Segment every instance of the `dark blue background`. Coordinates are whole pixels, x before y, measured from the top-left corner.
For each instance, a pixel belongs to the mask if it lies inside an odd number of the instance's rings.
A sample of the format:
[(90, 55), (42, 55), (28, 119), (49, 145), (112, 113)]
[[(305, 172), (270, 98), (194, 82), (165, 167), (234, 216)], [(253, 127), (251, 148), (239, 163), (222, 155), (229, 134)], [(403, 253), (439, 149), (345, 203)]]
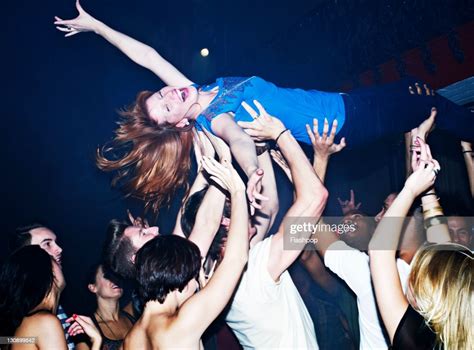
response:
[[(68, 282), (63, 301), (69, 313), (85, 310), (87, 294), (83, 280), (85, 271), (98, 257), (108, 222), (113, 218), (124, 219), (126, 207), (140, 214), (141, 204), (123, 197), (121, 192), (110, 187), (110, 174), (101, 173), (94, 165), (95, 149), (111, 138), (117, 116), (117, 110), (132, 102), (138, 90), (159, 88), (163, 85), (154, 75), (137, 66), (101, 38), (92, 33), (82, 33), (67, 39), (53, 26), (53, 15), (69, 18), (77, 16), (73, 1), (22, 1), (6, 2), (2, 33), (3, 71), (2, 126), (2, 229), (0, 235), (0, 257), (7, 255), (6, 237), (16, 226), (39, 220), (46, 223), (57, 233), (59, 243), (63, 248), (64, 271)], [(334, 2), (294, 0), (290, 1), (144, 1), (90, 1), (82, 2), (85, 9), (109, 25), (153, 46), (193, 80), (199, 83), (210, 82), (218, 76), (240, 76), (259, 75), (282, 86), (308, 88), (333, 89), (352, 74), (368, 68), (362, 63), (351, 72), (344, 60), (348, 54), (336, 39), (343, 37), (349, 21), (360, 23), (369, 19), (349, 17), (344, 22), (336, 18), (332, 26), (304, 27), (309, 14), (321, 5), (339, 6)], [(403, 153), (399, 137), (357, 152), (346, 152), (335, 156), (329, 168), (327, 185), (331, 193), (327, 213), (338, 216), (337, 196), (347, 197), (350, 188), (354, 188), (366, 211), (375, 215), (388, 192), (401, 188), (404, 176)], [(163, 209), (158, 220), (162, 233), (171, 231), (180, 199), (179, 194), (169, 210)], [(458, 156), (454, 175), (445, 181), (445, 185), (463, 191), (467, 190), (465, 176)], [(291, 188), (277, 169), (282, 211), (291, 203)], [(425, 29), (421, 38), (436, 35), (440, 29), (436, 26)], [(386, 51), (369, 57), (382, 63), (390, 53)], [(199, 49), (206, 46), (212, 51), (208, 58), (199, 57)], [(455, 152), (458, 146), (453, 141), (452, 146), (439, 147), (445, 153)], [(363, 42), (378, 34), (376, 28), (366, 31), (367, 38), (358, 38)], [(404, 42), (400, 49), (409, 47), (414, 43)], [(391, 26), (381, 21), (380, 27), (385, 29)], [(351, 6), (342, 1), (340, 6)], [(367, 7), (371, 2), (361, 1)]]

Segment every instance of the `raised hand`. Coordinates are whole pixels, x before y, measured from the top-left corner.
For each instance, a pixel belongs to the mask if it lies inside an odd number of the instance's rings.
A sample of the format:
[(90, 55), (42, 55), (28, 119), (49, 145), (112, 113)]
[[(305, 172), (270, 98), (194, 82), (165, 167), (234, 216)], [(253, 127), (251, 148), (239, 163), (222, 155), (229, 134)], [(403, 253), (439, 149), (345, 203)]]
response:
[(272, 149), (270, 152), (272, 158), (280, 167), (285, 173), (290, 181), (291, 182), (293, 182), (290, 168), (289, 168), (288, 164), (283, 156), (280, 151), (274, 150)]
[(412, 193), (416, 196), (422, 193), (433, 185), (436, 178), (441, 168), (438, 162), (433, 158), (429, 146), (419, 137), (415, 140), (418, 142), (420, 151), (418, 152), (413, 149), (412, 160), (412, 168), (413, 172), (407, 180), (404, 186), (410, 189)]
[(410, 190), (415, 197), (418, 196), (426, 191), (434, 185), (437, 175), (441, 169), (439, 163), (435, 159), (431, 159), (433, 160), (427, 161), (423, 160), (419, 162), (419, 166), (408, 178), (405, 183), (405, 188)]
[(74, 314), (73, 316), (66, 320), (66, 322), (72, 323), (67, 331), (71, 336), (75, 336), (79, 334), (86, 334), (90, 337), (93, 342), (101, 342), (102, 338), (99, 331), (93, 322), (90, 317), (79, 315)]
[(76, 7), (79, 13), (77, 17), (73, 19), (68, 20), (64, 20), (56, 16), (54, 24), (58, 26), (55, 27), (60, 31), (65, 32), (65, 37), (68, 37), (77, 34), (81, 32), (96, 31), (98, 21), (84, 10), (80, 4), (79, 0), (76, 0)]
[(247, 185), (247, 189), (246, 193), (251, 205), (250, 210), (251, 208), (251, 215), (253, 215), (256, 209), (262, 209), (262, 206), (256, 201), (258, 200), (262, 201), (263, 200), (267, 200), (269, 199), (261, 194), (262, 188), (262, 181), (264, 174), (264, 169), (256, 169), (251, 175), (248, 179)]
[(329, 124), (327, 119), (325, 117), (323, 131), (322, 135), (319, 134), (318, 123), (318, 119), (313, 119), (313, 131), (308, 124), (306, 126), (307, 132), (310, 139), (316, 156), (322, 158), (326, 158), (333, 154), (341, 151), (346, 145), (345, 138), (342, 138), (339, 144), (334, 143), (334, 140), (336, 133), (338, 121), (336, 120), (333, 121), (330, 134), (328, 135), (329, 128)]
[(355, 201), (355, 195), (353, 189), (351, 189), (350, 192), (350, 199), (348, 200), (341, 200), (338, 196), (338, 201), (341, 207), (341, 209), (344, 215), (351, 211), (351, 210), (355, 210), (359, 209), (362, 203), (360, 201), (356, 206)]
[(419, 145), (417, 149), (412, 149), (412, 159), (411, 161), (412, 171), (415, 171), (421, 167), (426, 165), (427, 162), (429, 162), (433, 161), (433, 159), (429, 145), (425, 143), (425, 141), (418, 137), (416, 140), (417, 144)]
[(238, 125), (242, 127), (247, 134), (251, 136), (254, 140), (259, 141), (270, 139), (275, 140), (280, 134), (280, 133), (286, 129), (282, 122), (279, 119), (268, 114), (261, 104), (258, 101), (254, 100), (254, 103), (258, 109), (258, 113), (249, 105), (246, 102), (242, 102), (242, 105), (254, 120), (253, 122), (243, 122), (239, 121)]
[(225, 162), (225, 164), (220, 164), (214, 159), (207, 157), (203, 157), (202, 162), (203, 167), (206, 172), (210, 175), (210, 178), (232, 194), (233, 193), (241, 191), (245, 191), (245, 186), (242, 180), (239, 175), (230, 162)]
[(146, 218), (144, 219), (138, 216), (136, 217), (135, 218), (129, 209), (127, 209), (127, 213), (129, 220), (132, 225), (132, 226), (139, 227), (148, 228), (149, 226), (149, 224)]

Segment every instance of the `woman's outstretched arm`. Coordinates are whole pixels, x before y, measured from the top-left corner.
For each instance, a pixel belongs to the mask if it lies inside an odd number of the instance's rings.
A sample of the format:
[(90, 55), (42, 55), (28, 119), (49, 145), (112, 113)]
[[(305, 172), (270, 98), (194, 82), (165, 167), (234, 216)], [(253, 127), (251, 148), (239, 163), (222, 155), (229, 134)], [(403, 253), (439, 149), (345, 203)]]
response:
[(396, 264), (396, 251), (401, 233), (404, 220), (415, 198), (433, 186), (440, 167), (438, 162), (430, 157), (430, 152), (423, 149), (429, 147), (420, 141), (423, 155), (417, 164), (416, 169), (408, 178), (404, 187), (379, 223), (369, 244), (370, 268), (377, 301), (382, 319), (392, 343), (397, 328), (408, 306), (408, 302), (403, 291)]
[(191, 85), (193, 82), (186, 77), (177, 69), (160, 55), (151, 47), (111, 28), (102, 22), (93, 17), (83, 9), (78, 0), (75, 3), (79, 14), (76, 18), (69, 20), (64, 20), (56, 16), (54, 24), (57, 25), (57, 29), (65, 33), (66, 37), (74, 35), (78, 33), (92, 31), (101, 36), (124, 53), (128, 57), (136, 63), (150, 70), (158, 76), (166, 85), (182, 87)]

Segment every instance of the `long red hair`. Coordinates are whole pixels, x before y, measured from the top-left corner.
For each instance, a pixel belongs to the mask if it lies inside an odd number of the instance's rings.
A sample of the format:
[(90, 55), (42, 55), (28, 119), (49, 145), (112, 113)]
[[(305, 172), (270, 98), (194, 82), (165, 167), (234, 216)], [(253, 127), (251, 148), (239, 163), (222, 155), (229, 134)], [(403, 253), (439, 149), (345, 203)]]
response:
[(97, 149), (96, 161), (99, 168), (105, 171), (117, 171), (112, 181), (112, 185), (120, 184), (126, 194), (144, 200), (146, 209), (151, 208), (156, 212), (162, 204), (168, 204), (175, 190), (183, 186), (187, 187), (191, 162), (190, 157), (193, 141), (192, 130), (194, 123), (181, 129), (171, 125), (159, 125), (149, 116), (145, 101), (154, 93), (150, 91), (142, 91), (137, 96), (135, 103), (127, 109), (120, 111), (121, 118), (118, 123), (114, 139), (109, 143)]

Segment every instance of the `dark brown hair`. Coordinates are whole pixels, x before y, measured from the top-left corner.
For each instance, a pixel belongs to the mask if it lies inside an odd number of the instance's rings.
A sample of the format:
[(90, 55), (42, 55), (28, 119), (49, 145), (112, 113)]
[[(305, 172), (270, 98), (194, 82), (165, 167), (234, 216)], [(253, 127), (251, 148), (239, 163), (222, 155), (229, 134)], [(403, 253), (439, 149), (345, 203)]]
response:
[(156, 212), (162, 204), (168, 204), (173, 193), (181, 186), (188, 186), (188, 177), (191, 164), (190, 155), (193, 139), (192, 129), (195, 122), (183, 128), (178, 128), (170, 124), (158, 125), (149, 115), (146, 105), (146, 100), (154, 93), (150, 91), (142, 91), (137, 96), (135, 103), (130, 107), (120, 112), (121, 118), (115, 133), (115, 137), (109, 144), (97, 149), (97, 164), (100, 169), (106, 171), (117, 171), (116, 175), (112, 181), (112, 185), (119, 184), (127, 194), (143, 200), (146, 208), (151, 208)]
[(112, 220), (108, 225), (106, 239), (103, 249), (102, 257), (104, 261), (104, 266), (112, 271), (119, 276), (125, 279), (134, 279), (136, 274), (136, 270), (131, 257), (136, 253), (138, 249), (134, 247), (129, 237), (125, 236), (125, 231), (130, 225), (125, 222), (121, 222), (117, 220)]

